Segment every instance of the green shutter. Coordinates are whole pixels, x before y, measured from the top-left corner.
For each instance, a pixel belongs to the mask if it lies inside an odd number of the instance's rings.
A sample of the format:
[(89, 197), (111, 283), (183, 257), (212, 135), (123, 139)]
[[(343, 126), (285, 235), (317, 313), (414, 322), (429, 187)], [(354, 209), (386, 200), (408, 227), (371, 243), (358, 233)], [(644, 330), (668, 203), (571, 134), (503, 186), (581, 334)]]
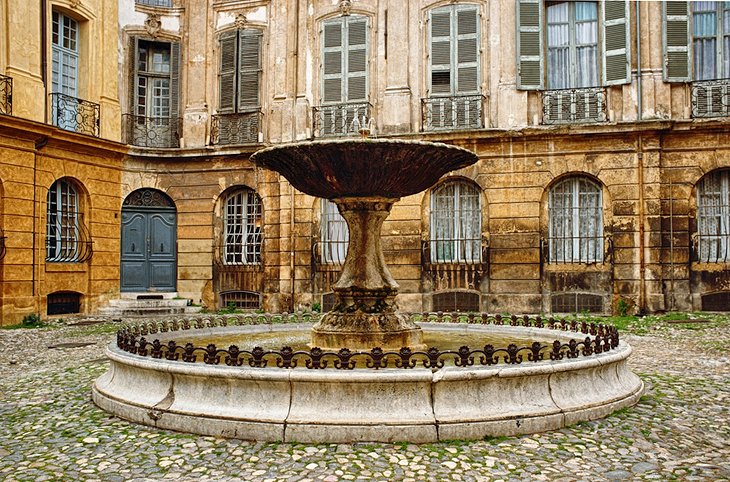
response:
[(177, 119), (180, 115), (180, 80), (181, 52), (180, 43), (174, 42), (170, 44), (171, 51), (170, 84), (170, 117), (173, 122), (177, 122)]
[(604, 58), (603, 67), (603, 78), (606, 85), (614, 85), (630, 83), (631, 79), (630, 52), (629, 9), (628, 1), (602, 1), (603, 11), (602, 33)]
[(477, 8), (471, 6), (466, 8), (456, 8), (456, 15), (457, 50), (456, 57), (457, 64), (456, 69), (457, 76), (456, 89), (456, 94), (465, 94), (478, 93), (479, 89), (479, 18)]
[(238, 106), (239, 112), (246, 110), (255, 110), (259, 108), (260, 104), (260, 100), (259, 96), (260, 90), (261, 60), (261, 40), (262, 36), (260, 30), (248, 29), (239, 32), (239, 77)]
[(664, 1), (663, 6), (663, 41), (664, 57), (663, 74), (665, 82), (688, 82), (690, 78), (690, 72), (689, 25), (689, 3), (685, 1)]
[(346, 21), (347, 39), (347, 63), (346, 72), (347, 76), (346, 101), (350, 102), (367, 100), (367, 47), (368, 25), (367, 18), (356, 16), (348, 16)]
[(543, 15), (543, 0), (516, 0), (517, 35), (516, 40), (517, 62), (517, 85), (519, 89), (528, 90), (539, 90), (544, 88), (543, 61), (544, 54), (543, 37), (541, 30)]
[(454, 74), (451, 67), (452, 44), (451, 27), (451, 8), (447, 7), (430, 11), (430, 95), (447, 94), (453, 94)]
[(237, 52), (237, 31), (231, 31), (225, 33), (220, 36), (219, 43), (219, 103), (218, 113), (230, 113), (234, 112), (235, 106), (236, 64)]
[(343, 96), (343, 68), (342, 64), (343, 60), (342, 50), (343, 46), (342, 38), (343, 34), (343, 22), (341, 18), (327, 22), (323, 25), (322, 44), (323, 51), (322, 74), (322, 99), (323, 103), (335, 103), (342, 102)]
[(129, 91), (128, 108), (128, 112), (133, 115), (137, 115), (136, 108), (136, 102), (138, 87), (137, 81), (138, 79), (138, 37), (130, 37), (128, 45), (129, 52), (128, 53), (128, 85)]

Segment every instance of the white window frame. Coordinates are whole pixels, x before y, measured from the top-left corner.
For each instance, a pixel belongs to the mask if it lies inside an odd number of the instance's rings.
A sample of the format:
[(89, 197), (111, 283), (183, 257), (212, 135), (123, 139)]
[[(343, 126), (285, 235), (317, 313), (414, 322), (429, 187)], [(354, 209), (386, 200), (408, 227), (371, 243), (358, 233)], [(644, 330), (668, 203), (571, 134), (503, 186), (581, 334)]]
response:
[[(548, 199), (548, 247), (549, 251), (548, 260), (552, 263), (582, 263), (589, 264), (603, 262), (604, 256), (603, 223), (603, 203), (602, 190), (599, 184), (585, 176), (574, 176), (561, 181), (550, 188)], [(592, 199), (592, 205), (587, 205), (586, 199)]]
[(46, 262), (76, 262), (80, 254), (79, 243), (81, 242), (79, 193), (73, 183), (64, 179), (59, 179), (50, 187), (47, 198), (47, 211)]
[(340, 213), (336, 204), (330, 200), (322, 199), (321, 204), (320, 234), (321, 256), (321, 262), (325, 264), (344, 264), (348, 249), (349, 243), (349, 229), (345, 220)]
[[(432, 190), (430, 202), (430, 257), (432, 263), (482, 263), (481, 247), (482, 243), (481, 222), (481, 193), (478, 187), (464, 181), (451, 181), (438, 186)], [(472, 200), (472, 206), (465, 200), (467, 196), (473, 197), (476, 201)]]
[(730, 170), (713, 171), (703, 177), (697, 185), (697, 238), (698, 258), (699, 262), (720, 263), (727, 263), (730, 259)]
[(222, 204), (223, 216), (222, 245), (223, 243), (222, 260), (224, 265), (261, 265), (263, 222), (261, 197), (254, 191), (244, 187), (228, 194)]

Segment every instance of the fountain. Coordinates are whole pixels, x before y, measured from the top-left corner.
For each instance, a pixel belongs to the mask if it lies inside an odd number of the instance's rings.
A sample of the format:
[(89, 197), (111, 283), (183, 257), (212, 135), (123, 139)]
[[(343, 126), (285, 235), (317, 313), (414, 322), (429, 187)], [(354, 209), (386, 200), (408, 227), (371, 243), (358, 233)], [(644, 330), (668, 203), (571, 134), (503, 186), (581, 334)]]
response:
[[(157, 427), (203, 434), (251, 439), (310, 442), (391, 441), (425, 442), (538, 432), (600, 417), (638, 401), (644, 385), (625, 365), (632, 348), (620, 340), (614, 327), (585, 323), (474, 314), (401, 314), (394, 303), (399, 288), (384, 262), (380, 241), (380, 228), (397, 199), (429, 189), (443, 174), (474, 164), (478, 158), (468, 150), (444, 144), (401, 140), (363, 139), (296, 143), (262, 149), (251, 157), (256, 165), (280, 172), (298, 191), (335, 201), (350, 230), (350, 244), (342, 272), (335, 286), (336, 308), (315, 321), (300, 315), (247, 315), (240, 317), (142, 323), (119, 331), (116, 341), (107, 350), (112, 367), (95, 382), (91, 395), (98, 406), (123, 418)], [(251, 337), (270, 332), (284, 340), (295, 330), (310, 330), (309, 349), (239, 348), (239, 342), (223, 350), (205, 338), (223, 336)], [(422, 330), (457, 333), (479, 346), (452, 349), (426, 348)], [(496, 334), (524, 340), (497, 348), (485, 340)], [(275, 324), (273, 319), (299, 322), (295, 324)], [(187, 344), (178, 344), (175, 338), (182, 334)]]

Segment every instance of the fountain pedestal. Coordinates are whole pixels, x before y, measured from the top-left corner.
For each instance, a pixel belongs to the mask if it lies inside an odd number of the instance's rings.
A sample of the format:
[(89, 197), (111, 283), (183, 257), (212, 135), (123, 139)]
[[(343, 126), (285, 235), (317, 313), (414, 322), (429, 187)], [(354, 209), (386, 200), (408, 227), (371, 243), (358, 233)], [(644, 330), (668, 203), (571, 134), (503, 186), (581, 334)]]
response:
[(396, 313), (395, 298), (398, 292), (398, 285), (387, 268), (381, 246), (381, 228), (397, 198), (367, 197), (333, 198), (349, 227), (349, 247), (340, 278), (333, 287), (336, 297), (335, 308), (325, 315), (312, 329), (312, 345), (325, 349), (337, 349), (345, 347), (356, 350), (369, 350), (375, 347), (385, 349), (416, 348), (423, 345), (421, 328), (407, 318)]

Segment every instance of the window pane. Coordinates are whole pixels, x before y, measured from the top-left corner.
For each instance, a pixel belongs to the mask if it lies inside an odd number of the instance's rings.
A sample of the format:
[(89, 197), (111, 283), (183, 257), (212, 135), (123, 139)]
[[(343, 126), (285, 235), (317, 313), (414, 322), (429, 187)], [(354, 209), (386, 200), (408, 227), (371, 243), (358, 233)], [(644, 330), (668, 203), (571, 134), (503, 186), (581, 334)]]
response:
[(730, 258), (730, 200), (729, 189), (730, 171), (720, 171), (709, 174), (703, 178), (698, 185), (697, 197), (698, 222), (697, 226), (698, 246), (698, 257), (700, 262), (727, 262)]
[(223, 262), (228, 265), (251, 264), (260, 264), (261, 260), (262, 228), (262, 214), (260, 198), (257, 193), (248, 189), (235, 192), (227, 197), (224, 206), (223, 219), (224, 223), (223, 236)]
[(320, 229), (322, 262), (340, 264), (344, 263), (349, 245), (349, 230), (345, 220), (341, 215), (335, 203), (324, 199), (321, 202), (321, 218)]
[(480, 192), (476, 187), (462, 182), (453, 182), (442, 185), (433, 191), (431, 203), (431, 234), (430, 249), (432, 262), (481, 262), (481, 219)]
[(549, 195), (548, 213), (549, 217), (548, 230), (548, 261), (558, 263), (591, 263), (603, 261), (603, 234), (602, 199), (600, 187), (590, 179), (577, 177), (564, 180), (551, 188)]

